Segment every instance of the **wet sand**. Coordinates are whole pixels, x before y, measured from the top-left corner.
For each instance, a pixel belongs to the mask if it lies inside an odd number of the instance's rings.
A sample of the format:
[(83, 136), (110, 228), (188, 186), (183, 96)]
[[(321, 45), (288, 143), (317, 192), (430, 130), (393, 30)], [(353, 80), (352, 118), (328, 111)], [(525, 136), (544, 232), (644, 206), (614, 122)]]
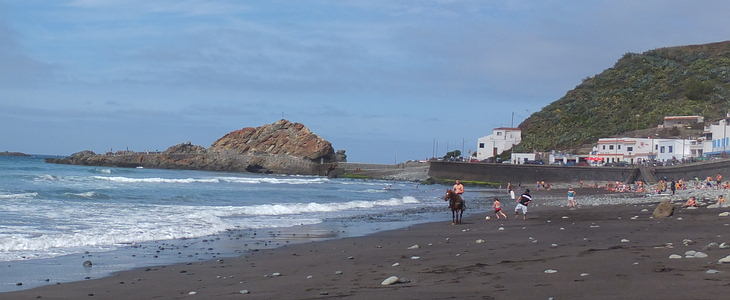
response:
[[(710, 242), (730, 242), (730, 217), (719, 217), (719, 213), (728, 210), (700, 208), (694, 210), (678, 209), (673, 218), (650, 219), (654, 205), (620, 205), (581, 208), (574, 210), (552, 207), (534, 207), (526, 221), (509, 214), (508, 221), (484, 220), (484, 214), (470, 216), (462, 225), (450, 225), (450, 215), (444, 214), (444, 222), (427, 223), (361, 237), (306, 243), (259, 251), (235, 258), (148, 268), (122, 272), (106, 278), (42, 287), (23, 291), (0, 294), (0, 299), (319, 299), (336, 298), (361, 299), (544, 299), (723, 299), (730, 292), (730, 264), (718, 264), (718, 259), (730, 255), (730, 248), (706, 247)], [(671, 254), (684, 255), (689, 249), (708, 253), (708, 258), (668, 259)], [(388, 286), (380, 285), (383, 280), (393, 275), (401, 278), (403, 282)], [(712, 268), (720, 273), (707, 274)], [(413, 245), (419, 245), (418, 249), (407, 249)]]

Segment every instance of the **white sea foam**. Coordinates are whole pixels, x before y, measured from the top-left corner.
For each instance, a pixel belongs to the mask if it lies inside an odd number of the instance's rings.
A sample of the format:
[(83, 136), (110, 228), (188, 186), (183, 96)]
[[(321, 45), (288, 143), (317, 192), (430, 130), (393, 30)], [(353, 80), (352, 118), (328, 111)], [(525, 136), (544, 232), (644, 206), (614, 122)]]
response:
[[(380, 207), (408, 206), (420, 203), (416, 198), (409, 196), (404, 197), (370, 201), (353, 201), (337, 203), (290, 203), (238, 206), (145, 205), (129, 203), (68, 203), (59, 207), (57, 202), (37, 199), (32, 207), (20, 205), (0, 205), (0, 210), (21, 214), (36, 219), (53, 219), (56, 225), (32, 226), (9, 226), (0, 231), (0, 261), (17, 260), (23, 257), (30, 258), (50, 257), (72, 253), (77, 253), (83, 249), (112, 249), (117, 245), (121, 245), (148, 241), (199, 237), (218, 233), (232, 228), (245, 228), (281, 227), (305, 224), (313, 224), (321, 222), (323, 218), (357, 214), (356, 210), (365, 209), (371, 210)], [(93, 192), (81, 193), (91, 196)]]
[(53, 175), (47, 174), (41, 174), (43, 175), (38, 175), (35, 179), (35, 181), (58, 181), (61, 179), (58, 177)]
[(35, 192), (31, 192), (33, 193), (28, 193), (4, 194), (0, 194), (0, 199), (28, 199), (33, 198), (38, 196), (39, 194)]
[(317, 184), (330, 181), (326, 178), (266, 178), (244, 177), (223, 177), (201, 178), (161, 178), (157, 177), (151, 178), (135, 178), (116, 176), (92, 176), (93, 179), (124, 183), (233, 183), (256, 184), (264, 183), (275, 184)]
[(76, 197), (93, 199), (96, 198), (107, 198), (109, 197), (104, 194), (95, 192), (96, 191), (88, 191), (90, 192), (74, 193), (63, 193), (66, 195)]

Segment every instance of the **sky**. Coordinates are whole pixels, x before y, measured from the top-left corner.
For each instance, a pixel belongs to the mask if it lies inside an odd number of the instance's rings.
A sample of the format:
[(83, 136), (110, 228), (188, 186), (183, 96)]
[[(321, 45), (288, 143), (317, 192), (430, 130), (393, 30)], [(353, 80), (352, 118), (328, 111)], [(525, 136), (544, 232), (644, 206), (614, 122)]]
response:
[(227, 132), (245, 127), (257, 127), (283, 118), (304, 124), (339, 149), (346, 149), (349, 162), (390, 163), (445, 154), (449, 150), (476, 151), (477, 138), (490, 134), (493, 127), (513, 126), (560, 97), (584, 79), (612, 66), (623, 54), (663, 47), (730, 40), (730, 1), (590, 0), (563, 1), (497, 0), (303, 0), (299, 1), (163, 0), (0, 0), (0, 151), (66, 155), (87, 149), (97, 152), (125, 149), (140, 151), (161, 150), (184, 141), (207, 146)]

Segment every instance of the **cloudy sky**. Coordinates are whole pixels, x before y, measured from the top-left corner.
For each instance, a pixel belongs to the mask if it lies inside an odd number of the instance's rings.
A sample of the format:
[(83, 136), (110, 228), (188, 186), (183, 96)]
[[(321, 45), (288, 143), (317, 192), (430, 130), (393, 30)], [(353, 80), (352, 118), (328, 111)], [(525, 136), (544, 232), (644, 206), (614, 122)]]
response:
[(250, 1), (214, 0), (0, 0), (0, 150), (45, 154), (69, 154), (86, 148), (99, 152), (111, 149), (155, 150), (186, 141), (206, 146), (230, 130), (270, 123), (282, 118), (303, 123), (347, 153), (350, 161), (389, 163), (432, 156), (434, 139), (439, 142), (439, 154), (455, 149), (475, 150), (476, 139), (498, 126), (509, 126), (514, 111), (516, 125), (532, 113), (560, 97), (583, 79), (609, 67), (626, 52), (640, 52), (659, 47), (730, 40), (730, 1), (589, 0), (565, 1), (493, 0), (372, 0)]

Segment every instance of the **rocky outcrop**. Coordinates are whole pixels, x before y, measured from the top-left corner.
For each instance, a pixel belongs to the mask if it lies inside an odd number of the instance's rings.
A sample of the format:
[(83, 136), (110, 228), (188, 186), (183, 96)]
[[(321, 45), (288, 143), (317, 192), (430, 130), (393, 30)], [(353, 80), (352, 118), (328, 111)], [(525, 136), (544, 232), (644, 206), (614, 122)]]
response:
[(281, 120), (275, 123), (255, 128), (245, 128), (231, 132), (220, 138), (208, 149), (188, 142), (172, 146), (160, 153), (124, 152), (97, 154), (91, 151), (82, 151), (61, 159), (47, 159), (46, 162), (67, 164), (122, 167), (134, 167), (223, 171), (240, 171), (264, 173), (327, 175), (334, 167), (336, 162), (346, 159), (343, 149), (335, 153), (330, 143), (313, 133), (302, 124)]
[(335, 152), (330, 142), (325, 140), (313, 133), (301, 123), (293, 123), (283, 119), (272, 124), (254, 128), (249, 127), (234, 131), (227, 134), (214, 142), (210, 148), (211, 151), (217, 151), (232, 152), (240, 154), (256, 154), (283, 155), (297, 157), (314, 161), (324, 160), (324, 162), (330, 162), (335, 160)]

